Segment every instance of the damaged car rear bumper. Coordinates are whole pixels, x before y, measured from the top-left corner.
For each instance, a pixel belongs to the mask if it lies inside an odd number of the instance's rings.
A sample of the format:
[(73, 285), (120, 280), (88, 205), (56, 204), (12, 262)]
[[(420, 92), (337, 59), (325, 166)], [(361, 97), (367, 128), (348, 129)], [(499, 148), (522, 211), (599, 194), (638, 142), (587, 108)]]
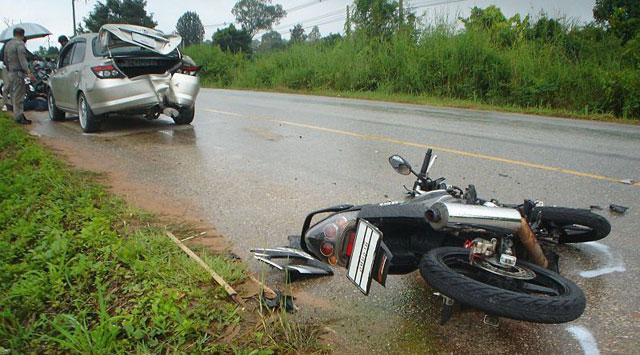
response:
[(132, 78), (126, 78), (94, 81), (94, 85), (86, 89), (86, 96), (94, 113), (98, 115), (106, 113), (138, 111), (142, 112), (154, 107), (162, 108), (167, 107), (193, 107), (200, 88), (198, 77), (178, 73), (172, 74), (168, 72), (162, 74), (153, 74), (143, 75)]

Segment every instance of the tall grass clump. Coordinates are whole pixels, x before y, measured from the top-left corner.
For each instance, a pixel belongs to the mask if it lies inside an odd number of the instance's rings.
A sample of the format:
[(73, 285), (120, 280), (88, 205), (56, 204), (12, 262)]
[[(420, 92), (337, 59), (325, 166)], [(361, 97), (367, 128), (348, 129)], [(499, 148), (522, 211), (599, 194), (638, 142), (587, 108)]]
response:
[[(491, 8), (495, 16), (489, 24), (481, 17), (483, 9), (463, 21), (464, 29), (454, 23), (436, 20), (382, 37), (370, 37), (358, 32), (330, 43), (321, 41), (294, 44), (282, 51), (250, 57), (222, 66), (230, 79), (221, 86), (267, 89), (286, 89), (310, 91), (367, 92), (421, 96), (431, 96), (465, 100), (490, 105), (551, 110), (587, 115), (600, 114), (640, 120), (640, 36), (624, 44), (605, 29), (592, 25), (580, 26), (562, 19), (552, 19), (543, 14), (537, 18), (515, 16), (508, 20), (495, 8)], [(226, 54), (215, 52), (216, 57), (223, 58)]]

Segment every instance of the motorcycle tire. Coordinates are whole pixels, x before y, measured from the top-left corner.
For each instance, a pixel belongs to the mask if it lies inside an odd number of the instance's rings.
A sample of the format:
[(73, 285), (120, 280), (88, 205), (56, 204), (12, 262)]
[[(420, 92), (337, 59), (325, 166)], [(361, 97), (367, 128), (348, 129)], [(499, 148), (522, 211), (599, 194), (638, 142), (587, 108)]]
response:
[(537, 275), (531, 280), (519, 280), (497, 275), (469, 263), (469, 249), (453, 247), (441, 247), (433, 249), (422, 257), (419, 267), (421, 275), (429, 285), (441, 293), (464, 305), (475, 308), (496, 316), (537, 323), (563, 323), (575, 320), (582, 315), (586, 306), (586, 299), (582, 290), (571, 281), (551, 271), (530, 263), (519, 261), (515, 264), (533, 271)]
[(537, 218), (541, 218), (541, 226), (548, 229), (553, 228), (560, 229), (561, 232), (558, 241), (559, 244), (572, 243), (580, 243), (600, 240), (605, 237), (610, 233), (611, 227), (607, 219), (602, 216), (585, 209), (578, 209), (559, 207), (535, 207), (530, 214), (533, 219)]

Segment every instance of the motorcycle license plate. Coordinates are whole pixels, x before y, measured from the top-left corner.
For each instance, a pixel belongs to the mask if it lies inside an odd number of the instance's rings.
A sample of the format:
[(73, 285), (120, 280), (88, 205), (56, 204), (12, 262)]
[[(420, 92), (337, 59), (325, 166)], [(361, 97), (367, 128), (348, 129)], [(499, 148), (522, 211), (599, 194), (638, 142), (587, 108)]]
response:
[(133, 32), (132, 35), (132, 40), (139, 43), (147, 46), (152, 48), (156, 48), (156, 41), (152, 38)]
[(347, 277), (352, 282), (366, 295), (369, 293), (372, 277), (372, 272), (382, 237), (382, 232), (365, 220), (359, 218), (358, 222), (354, 247), (349, 262)]

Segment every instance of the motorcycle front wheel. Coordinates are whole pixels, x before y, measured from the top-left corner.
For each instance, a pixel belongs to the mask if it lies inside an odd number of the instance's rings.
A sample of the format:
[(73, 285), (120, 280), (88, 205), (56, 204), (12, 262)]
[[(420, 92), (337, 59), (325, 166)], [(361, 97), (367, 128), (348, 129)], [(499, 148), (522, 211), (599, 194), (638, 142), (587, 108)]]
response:
[(537, 323), (563, 323), (575, 320), (582, 315), (586, 306), (586, 299), (581, 289), (571, 281), (551, 271), (533, 264), (522, 261), (517, 261), (517, 266), (527, 269), (535, 273), (535, 277), (528, 280), (516, 279), (494, 273), (469, 263), (469, 249), (452, 247), (441, 247), (432, 250), (422, 257), (419, 268), (421, 275), (434, 289), (460, 303), (496, 316)]
[(545, 228), (548, 232), (555, 230), (559, 232), (558, 244), (573, 243), (578, 243), (596, 241), (605, 237), (610, 233), (611, 227), (607, 219), (588, 210), (547, 206), (542, 206), (533, 208), (531, 215), (535, 218), (539, 218), (541, 222), (541, 227)]

